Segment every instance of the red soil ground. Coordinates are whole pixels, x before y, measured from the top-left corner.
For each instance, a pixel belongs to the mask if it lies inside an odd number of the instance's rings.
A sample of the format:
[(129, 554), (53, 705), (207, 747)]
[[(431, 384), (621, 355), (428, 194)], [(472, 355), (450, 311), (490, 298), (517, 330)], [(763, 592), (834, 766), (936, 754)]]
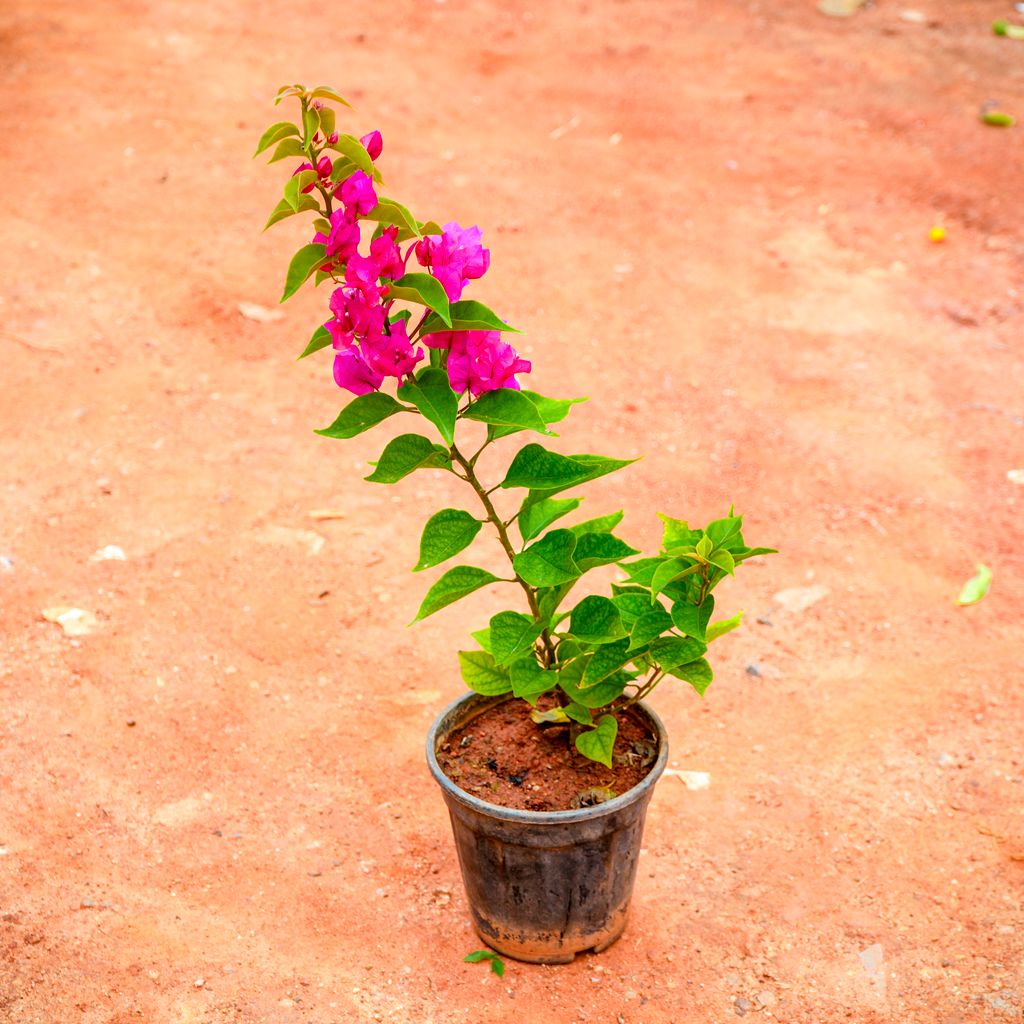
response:
[[(807, 2), (419, 2), (314, 8), (278, 2), (7, 2), (0, 10), (0, 346), (4, 352), (0, 514), (0, 1019), (21, 1024), (448, 1022), (727, 1022), (742, 1014), (788, 1022), (1013, 1021), (1024, 1009), (1024, 758), (1022, 489), (1006, 472), (1023, 467), (1021, 132), (979, 123), (986, 101), (1024, 118), (1024, 44), (990, 34), (1010, 3), (882, 1), (847, 20), (828, 19)], [(613, 949), (557, 969), (510, 964), (503, 981), (460, 958), (479, 944), (468, 923), (445, 811), (423, 762), (423, 735), (439, 709), (463, 690), (452, 651), (498, 607), (485, 595), (406, 630), (427, 581), (408, 575), (426, 512), (458, 500), (448, 481), (424, 472), (391, 489), (358, 480), (387, 428), (345, 444), (313, 436), (342, 405), (324, 360), (294, 363), (327, 299), (310, 288), (267, 324), (242, 317), (239, 303), (274, 306), (298, 232), (286, 224), (258, 233), (279, 192), (278, 175), (249, 159), (281, 81), (329, 81), (359, 104), (352, 128), (383, 130), (388, 187), (421, 216), (483, 226), (493, 269), (473, 292), (520, 327), (538, 391), (593, 399), (573, 412), (558, 446), (646, 459), (588, 489), (588, 515), (629, 505), (623, 536), (648, 548), (658, 540), (657, 510), (704, 521), (736, 502), (751, 540), (783, 551), (741, 575), (722, 610), (748, 609), (747, 626), (720, 642), (717, 679), (703, 702), (683, 685), (656, 694), (677, 769), (711, 774), (702, 791), (666, 775), (651, 806), (630, 928)], [(72, 639), (40, 612), (64, 604), (96, 615), (95, 632)], [(954, 602), (978, 560), (994, 568), (992, 593), (971, 609)], [(820, 586), (804, 612), (786, 611), (777, 592)], [(120, 545), (126, 561), (89, 561), (104, 545)]]

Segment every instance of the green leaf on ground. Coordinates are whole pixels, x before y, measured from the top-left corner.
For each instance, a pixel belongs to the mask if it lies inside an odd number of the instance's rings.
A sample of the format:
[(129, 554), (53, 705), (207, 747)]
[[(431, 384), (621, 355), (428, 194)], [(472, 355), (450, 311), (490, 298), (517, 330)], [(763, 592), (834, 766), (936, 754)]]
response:
[(965, 583), (958, 598), (958, 604), (965, 606), (974, 604), (982, 600), (989, 591), (993, 576), (992, 572), (986, 565), (978, 563), (975, 576)]
[(492, 972), (499, 977), (503, 977), (504, 971), (504, 963), (496, 953), (490, 950), (477, 950), (469, 954), (464, 958), (464, 962), (469, 962), (474, 963), (489, 960)]

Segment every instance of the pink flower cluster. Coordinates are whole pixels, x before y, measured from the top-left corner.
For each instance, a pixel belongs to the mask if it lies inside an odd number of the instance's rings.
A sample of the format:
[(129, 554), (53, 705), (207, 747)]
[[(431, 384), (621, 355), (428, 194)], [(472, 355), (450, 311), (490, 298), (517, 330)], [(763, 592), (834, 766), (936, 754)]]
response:
[[(491, 255), (483, 245), (479, 227), (464, 229), (454, 222), (445, 225), (441, 234), (424, 237), (402, 253), (397, 243), (398, 228), (392, 225), (370, 241), (369, 255), (359, 254), (361, 236), (359, 218), (371, 213), (378, 202), (371, 177), (359, 170), (332, 187), (330, 182), (331, 160), (322, 157), (317, 168), (320, 183), (342, 202), (340, 208), (330, 215), (330, 233), (317, 232), (313, 241), (324, 245), (328, 260), (322, 268), (344, 276), (344, 285), (335, 289), (329, 302), (333, 318), (325, 324), (335, 348), (334, 375), (337, 385), (359, 396), (379, 389), (385, 378), (409, 376), (425, 354), (422, 347), (412, 347), (405, 318), (390, 320), (387, 282), (403, 276), (413, 251), (418, 262), (441, 283), (450, 302), (458, 301), (468, 283), (487, 273)], [(461, 395), (468, 389), (473, 396), (504, 387), (520, 389), (514, 374), (530, 372), (531, 362), (521, 359), (497, 331), (451, 331), (429, 334), (422, 339), (428, 347), (447, 351), (447, 369), (453, 389)], [(383, 149), (379, 131), (360, 139), (374, 160)], [(307, 163), (297, 170), (313, 169)]]
[(447, 369), (453, 390), (461, 395), (468, 389), (474, 397), (501, 388), (521, 389), (514, 374), (531, 372), (531, 362), (520, 358), (514, 348), (502, 340), (500, 331), (474, 331), (435, 332), (422, 338), (427, 347), (448, 350)]

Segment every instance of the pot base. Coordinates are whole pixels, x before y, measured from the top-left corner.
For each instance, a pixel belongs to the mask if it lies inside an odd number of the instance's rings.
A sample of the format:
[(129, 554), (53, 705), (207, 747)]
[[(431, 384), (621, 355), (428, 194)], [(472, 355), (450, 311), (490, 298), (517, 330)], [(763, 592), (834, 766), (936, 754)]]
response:
[(527, 963), (543, 965), (556, 965), (572, 963), (577, 955), (589, 953), (598, 954), (612, 946), (622, 936), (627, 918), (623, 915), (615, 931), (607, 930), (599, 940), (588, 946), (556, 952), (552, 950), (550, 942), (539, 948), (532, 944), (498, 939), (476, 926), (477, 934), (487, 946), (505, 957)]

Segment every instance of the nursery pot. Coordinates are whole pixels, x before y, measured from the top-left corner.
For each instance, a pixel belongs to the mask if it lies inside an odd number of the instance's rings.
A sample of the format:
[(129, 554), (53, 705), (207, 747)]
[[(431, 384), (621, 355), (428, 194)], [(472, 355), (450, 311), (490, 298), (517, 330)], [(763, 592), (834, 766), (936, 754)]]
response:
[(646, 811), (655, 784), (667, 764), (668, 744), (664, 727), (656, 714), (640, 702), (633, 708), (647, 721), (657, 738), (658, 756), (649, 773), (636, 786), (610, 801), (576, 810), (541, 812), (508, 808), (486, 802), (460, 789), (440, 768), (436, 753), (450, 734), (490, 707), (510, 698), (469, 694), (450, 705), (436, 720), (427, 738), (427, 761), (448, 807), (472, 921), (483, 942), (498, 952), (518, 960), (549, 964), (570, 962), (579, 951), (607, 949), (623, 932), (636, 872)]

